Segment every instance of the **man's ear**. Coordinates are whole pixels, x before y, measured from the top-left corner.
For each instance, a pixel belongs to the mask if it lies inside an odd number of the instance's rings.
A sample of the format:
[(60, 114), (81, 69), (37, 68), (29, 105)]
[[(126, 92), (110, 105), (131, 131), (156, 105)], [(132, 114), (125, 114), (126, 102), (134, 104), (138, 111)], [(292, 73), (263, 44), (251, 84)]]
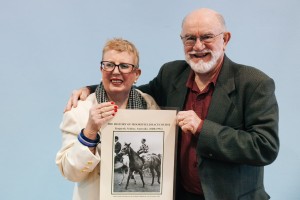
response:
[(223, 35), (223, 50), (225, 51), (227, 45), (230, 40), (231, 37), (231, 33), (229, 32), (224, 32)]

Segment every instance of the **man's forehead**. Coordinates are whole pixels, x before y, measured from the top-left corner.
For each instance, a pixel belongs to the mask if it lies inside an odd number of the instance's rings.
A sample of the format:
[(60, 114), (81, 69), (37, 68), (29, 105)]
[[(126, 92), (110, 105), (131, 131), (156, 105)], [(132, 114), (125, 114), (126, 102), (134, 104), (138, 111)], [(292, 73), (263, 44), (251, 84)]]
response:
[(221, 29), (221, 25), (217, 19), (218, 18), (213, 19), (201, 18), (190, 18), (192, 19), (187, 18), (183, 24), (182, 29), (182, 34), (186, 35), (187, 34), (199, 35), (204, 34), (213, 34)]
[(217, 27), (209, 26), (203, 26), (195, 25), (193, 26), (187, 26), (183, 27), (182, 32), (183, 35), (195, 35), (197, 36), (205, 34), (215, 34), (215, 31), (216, 33), (218, 29)]

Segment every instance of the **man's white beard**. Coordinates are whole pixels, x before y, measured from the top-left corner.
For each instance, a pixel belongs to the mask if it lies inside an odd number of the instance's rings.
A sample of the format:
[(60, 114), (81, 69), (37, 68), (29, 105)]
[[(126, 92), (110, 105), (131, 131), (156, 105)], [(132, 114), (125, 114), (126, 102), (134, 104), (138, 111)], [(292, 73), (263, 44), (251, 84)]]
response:
[(211, 71), (216, 67), (218, 59), (220, 58), (223, 52), (221, 51), (215, 51), (217, 52), (209, 51), (205, 51), (211, 53), (212, 58), (209, 62), (205, 62), (202, 60), (201, 59), (198, 63), (194, 63), (191, 59), (189, 55), (190, 54), (197, 53), (193, 51), (192, 52), (188, 52), (185, 56), (187, 63), (191, 66), (192, 70), (196, 73), (203, 74), (209, 73)]

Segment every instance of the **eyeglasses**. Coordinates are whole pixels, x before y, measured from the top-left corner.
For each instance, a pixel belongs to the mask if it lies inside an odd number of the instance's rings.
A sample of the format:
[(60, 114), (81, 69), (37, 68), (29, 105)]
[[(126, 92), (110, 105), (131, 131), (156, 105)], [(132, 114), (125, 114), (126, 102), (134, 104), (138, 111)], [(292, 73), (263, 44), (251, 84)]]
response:
[(135, 68), (136, 68), (138, 67), (132, 64), (125, 63), (121, 63), (117, 65), (115, 63), (108, 61), (101, 61), (101, 68), (105, 71), (109, 72), (114, 71), (115, 67), (118, 67), (119, 71), (124, 74), (129, 73)]
[(222, 32), (216, 35), (212, 34), (207, 34), (199, 36), (199, 37), (193, 35), (181, 36), (180, 36), (185, 46), (194, 46), (196, 44), (197, 40), (197, 38), (199, 38), (200, 42), (204, 43), (205, 44), (213, 42), (216, 37), (224, 33), (225, 32)]

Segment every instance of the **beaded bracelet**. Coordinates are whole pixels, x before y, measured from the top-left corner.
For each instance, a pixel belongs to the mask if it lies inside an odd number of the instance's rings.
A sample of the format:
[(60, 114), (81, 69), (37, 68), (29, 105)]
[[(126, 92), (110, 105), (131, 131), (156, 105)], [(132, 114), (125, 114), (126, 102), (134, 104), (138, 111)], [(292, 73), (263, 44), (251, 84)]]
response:
[(83, 128), (78, 136), (78, 138), (79, 142), (85, 146), (90, 147), (96, 147), (100, 142), (100, 136), (101, 135), (97, 134), (97, 138), (94, 140), (92, 140), (86, 137), (83, 133), (83, 129), (84, 130)]

